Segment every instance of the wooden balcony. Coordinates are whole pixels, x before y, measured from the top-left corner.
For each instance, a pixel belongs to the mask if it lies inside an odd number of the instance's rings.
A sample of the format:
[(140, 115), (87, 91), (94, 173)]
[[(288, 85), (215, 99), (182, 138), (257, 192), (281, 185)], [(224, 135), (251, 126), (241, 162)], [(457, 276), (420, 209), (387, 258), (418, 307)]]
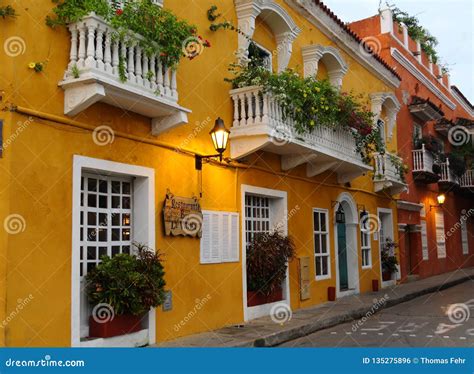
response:
[(387, 153), (383, 154), (376, 153), (374, 156), (374, 189), (376, 193), (383, 190), (388, 190), (391, 195), (395, 195), (407, 190), (407, 185), (401, 178), (393, 161), (395, 159), (402, 163), (402, 159), (398, 156)]
[(465, 191), (474, 192), (474, 170), (472, 169), (471, 169), (466, 171), (464, 175), (460, 178), (459, 177), (459, 182), (461, 189)]
[[(100, 101), (122, 109), (140, 114), (152, 119), (152, 132), (156, 135), (180, 124), (187, 123), (187, 115), (190, 111), (178, 105), (178, 93), (176, 75), (176, 71), (165, 65), (157, 55), (148, 56), (139, 45), (134, 44), (133, 39), (127, 40), (119, 40), (114, 37), (114, 29), (101, 18), (92, 13), (80, 21), (69, 25), (69, 30), (71, 35), (70, 50), (70, 60), (63, 79), (59, 84), (65, 91), (64, 111), (66, 115), (73, 116)], [(122, 60), (126, 79), (124, 83), (120, 80), (120, 60)]]
[(278, 103), (271, 94), (263, 93), (260, 86), (250, 86), (229, 91), (234, 105), (234, 118), (231, 130), (231, 157), (237, 159), (242, 158), (254, 152), (261, 150), (281, 155), (282, 170), (289, 170), (306, 163), (307, 176), (312, 177), (329, 170), (337, 173), (339, 183), (345, 183), (373, 169), (363, 162), (360, 155), (355, 152), (356, 145), (353, 135), (347, 130), (343, 128), (329, 128), (317, 125), (311, 133), (299, 133), (295, 130), (294, 123), (291, 118), (284, 118), (282, 109)]
[(422, 143), (422, 149), (414, 150), (412, 151), (413, 157), (413, 167), (412, 171), (414, 180), (418, 182), (423, 183), (429, 184), (438, 182), (440, 178), (438, 174), (433, 171), (434, 161), (433, 155), (425, 149), (425, 145)]
[(447, 189), (451, 189), (459, 185), (459, 179), (452, 171), (452, 170), (449, 165), (449, 159), (446, 159), (446, 162), (440, 164), (441, 167), (440, 178), (438, 182), (439, 187), (444, 190)]

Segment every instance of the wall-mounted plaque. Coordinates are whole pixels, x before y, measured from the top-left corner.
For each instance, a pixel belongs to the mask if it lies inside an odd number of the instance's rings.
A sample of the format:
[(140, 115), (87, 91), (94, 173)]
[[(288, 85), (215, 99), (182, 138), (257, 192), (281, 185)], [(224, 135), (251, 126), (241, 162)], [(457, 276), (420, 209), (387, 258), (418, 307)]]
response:
[(202, 232), (202, 227), (203, 217), (199, 201), (197, 197), (190, 197), (192, 198), (174, 196), (168, 189), (163, 209), (163, 213), (165, 230), (165, 234), (168, 235), (178, 236), (179, 235), (197, 237), (201, 238)]

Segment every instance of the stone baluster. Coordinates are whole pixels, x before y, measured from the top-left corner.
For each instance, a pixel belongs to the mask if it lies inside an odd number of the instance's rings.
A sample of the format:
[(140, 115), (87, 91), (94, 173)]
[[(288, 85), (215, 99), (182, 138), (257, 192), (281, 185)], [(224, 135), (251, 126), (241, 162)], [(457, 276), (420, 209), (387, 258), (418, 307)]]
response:
[(178, 100), (177, 81), (177, 70), (173, 68), (171, 70), (171, 90), (172, 98), (177, 101)]
[(119, 72), (119, 48), (120, 48), (118, 40), (113, 42), (112, 61), (112, 71), (113, 75), (118, 76)]
[(164, 94), (166, 97), (170, 97), (171, 96), (170, 81), (170, 68), (166, 66), (165, 68), (164, 66)]
[(104, 31), (100, 24), (97, 30), (96, 43), (96, 51), (95, 56), (97, 64), (97, 68), (102, 71), (105, 70), (104, 58), (103, 43), (103, 37)]
[(233, 127), (238, 127), (239, 125), (239, 103), (237, 94), (232, 96), (234, 107), (234, 114), (233, 123)]
[(88, 24), (90, 25), (87, 25), (87, 56), (85, 62), (85, 66), (91, 68), (96, 67), (95, 60), (95, 33), (96, 25), (92, 24)]
[(71, 69), (76, 66), (77, 66), (78, 48), (78, 32), (76, 27), (74, 26), (73, 26), (70, 28), (71, 38), (70, 60), (67, 71), (65, 75), (70, 75)]
[(133, 44), (128, 47), (128, 59), (127, 68), (128, 76), (128, 80), (132, 82), (136, 82), (135, 69), (135, 63), (134, 59), (135, 51), (135, 45)]
[(160, 95), (164, 95), (163, 75), (163, 66), (162, 61), (158, 58), (157, 76), (157, 80), (158, 90), (160, 94)]
[(253, 91), (246, 93), (246, 95), (248, 106), (248, 119), (247, 124), (249, 125), (254, 124), (253, 97)]
[(247, 124), (246, 105), (245, 98), (245, 94), (239, 94), (240, 106), (240, 126), (244, 126)]
[[(156, 80), (157, 82), (156, 63), (156, 55), (152, 55), (150, 59), (150, 69), (153, 75), (151, 76), (150, 83), (151, 90), (154, 92), (157, 90), (157, 85)], [(145, 80), (148, 77), (144, 77)]]
[(84, 24), (80, 24), (79, 27), (79, 38), (78, 59), (78, 67), (82, 68), (85, 66), (86, 48), (86, 28)]
[(111, 34), (110, 32), (106, 32), (105, 37), (105, 41), (104, 62), (104, 67), (105, 71), (109, 73), (113, 73), (112, 64), (112, 55), (111, 46), (112, 48), (111, 41)]
[(135, 71), (136, 77), (136, 81), (138, 85), (143, 85), (146, 80), (146, 73), (144, 68), (142, 68), (142, 48), (139, 46), (137, 46), (135, 56), (135, 64), (136, 68)]
[(260, 123), (261, 121), (261, 115), (260, 100), (261, 96), (260, 91), (256, 91), (255, 94), (255, 123)]
[(142, 57), (142, 69), (143, 79), (143, 83), (146, 88), (150, 88), (151, 86), (151, 84), (149, 80), (147, 79), (149, 71), (149, 59), (145, 52)]

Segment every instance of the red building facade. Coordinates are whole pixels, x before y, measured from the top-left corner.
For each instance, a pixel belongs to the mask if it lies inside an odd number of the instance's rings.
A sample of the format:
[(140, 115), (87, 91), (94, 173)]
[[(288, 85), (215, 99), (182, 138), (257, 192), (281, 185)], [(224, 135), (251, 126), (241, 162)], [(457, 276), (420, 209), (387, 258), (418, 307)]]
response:
[[(400, 155), (409, 169), (406, 175), (407, 191), (401, 194), (397, 203), (400, 238), (401, 270), (402, 281), (412, 278), (425, 277), (447, 272), (460, 268), (474, 266), (474, 174), (471, 156), (459, 157), (461, 150), (472, 154), (474, 143), (474, 107), (455, 86), (451, 86), (448, 74), (444, 74), (440, 66), (431, 62), (419, 43), (410, 38), (406, 27), (393, 21), (391, 9), (384, 9), (379, 15), (349, 24), (351, 28), (364, 39), (367, 52), (377, 52), (393, 67), (402, 78), (401, 85), (396, 91), (397, 98), (402, 105), (397, 118), (397, 135)], [(445, 196), (444, 204), (439, 204), (438, 198), (441, 194)]]

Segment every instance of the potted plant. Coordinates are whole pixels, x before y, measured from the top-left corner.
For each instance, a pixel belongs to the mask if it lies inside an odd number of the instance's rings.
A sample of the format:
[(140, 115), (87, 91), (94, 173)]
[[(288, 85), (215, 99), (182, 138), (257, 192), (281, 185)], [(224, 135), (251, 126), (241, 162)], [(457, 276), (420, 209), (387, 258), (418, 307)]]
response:
[(382, 277), (383, 281), (388, 281), (392, 279), (392, 274), (398, 272), (397, 264), (398, 266), (398, 261), (394, 253), (395, 248), (399, 246), (390, 238), (387, 238), (382, 248), (381, 255), (382, 273)]
[(247, 305), (252, 306), (275, 302), (283, 299), (282, 290), (282, 284), (286, 277), (287, 263), (293, 259), (295, 254), (295, 250), (293, 242), (289, 237), (281, 235), (278, 231), (270, 233), (256, 233), (247, 248)]
[(134, 244), (136, 251), (136, 255), (124, 254), (118, 254), (111, 258), (105, 255), (101, 259), (101, 263), (86, 276), (86, 289), (89, 302), (94, 306), (92, 314), (89, 319), (89, 336), (94, 337), (109, 337), (139, 331), (141, 327), (141, 321), (149, 310), (162, 304), (165, 296), (164, 270), (160, 254), (155, 252), (144, 244)]

